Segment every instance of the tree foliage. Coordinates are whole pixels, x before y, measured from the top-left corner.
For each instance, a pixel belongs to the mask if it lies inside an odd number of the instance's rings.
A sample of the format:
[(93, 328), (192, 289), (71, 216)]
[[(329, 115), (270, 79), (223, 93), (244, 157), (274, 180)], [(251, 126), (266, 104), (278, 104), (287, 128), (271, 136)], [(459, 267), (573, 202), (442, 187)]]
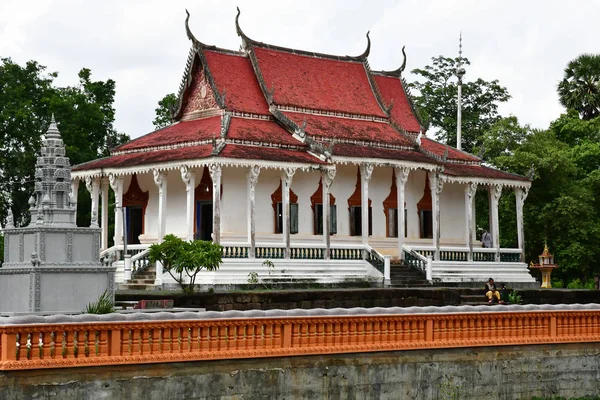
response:
[[(459, 61), (462, 60), (463, 65), (470, 65), (469, 59), (463, 58), (450, 58), (440, 56), (432, 58), (432, 64), (420, 69), (415, 69), (411, 72), (422, 78), (408, 85), (417, 91), (414, 99), (420, 116), (426, 125), (437, 129), (436, 138), (455, 147), (456, 143), (458, 86), (455, 74)], [(510, 97), (507, 89), (499, 84), (498, 80), (488, 81), (479, 78), (472, 81), (463, 81), (462, 90), (462, 149), (468, 152), (472, 152), (474, 148), (480, 145), (480, 137), (487, 130), (499, 119), (498, 108), (499, 103), (506, 102)]]
[(208, 241), (195, 240), (191, 241), (184, 241), (175, 235), (169, 234), (164, 237), (163, 242), (151, 245), (149, 251), (148, 257), (151, 262), (160, 262), (165, 270), (176, 280), (184, 292), (189, 293), (193, 293), (196, 278), (199, 272), (203, 269), (210, 271), (218, 270), (222, 262), (222, 247), (218, 244)]
[[(54, 87), (54, 79), (59, 75), (55, 72), (47, 73), (45, 67), (32, 60), (22, 66), (5, 57), (0, 64), (0, 153), (4, 156), (0, 157), (0, 221), (5, 221), (9, 205), (13, 212), (16, 225), (21, 226), (29, 223), (28, 200), (33, 191), (33, 180), (36, 156), (40, 149), (41, 137), (49, 125), (51, 114), (54, 113), (66, 148), (66, 153), (73, 165), (108, 155), (109, 148), (129, 140), (127, 135), (116, 132), (113, 126), (115, 110), (113, 106), (115, 93), (115, 82), (110, 79), (106, 81), (92, 81), (90, 69), (83, 68), (79, 73), (79, 83), (73, 86), (63, 87)], [(83, 225), (89, 224), (90, 218), (89, 196), (85, 188), (81, 186), (79, 200), (78, 224)]]
[(153, 122), (155, 129), (160, 129), (170, 125), (173, 123), (173, 116), (176, 110), (174, 109), (177, 107), (178, 99), (176, 95), (172, 93), (165, 95), (165, 97), (158, 102), (158, 106), (155, 110), (156, 116)]
[[(486, 160), (495, 166), (508, 171), (524, 175), (533, 169), (534, 173), (532, 185), (524, 207), (525, 255), (527, 260), (536, 260), (546, 242), (554, 253), (560, 268), (552, 275), (557, 279), (569, 282), (579, 279), (586, 282), (597, 272), (600, 259), (600, 144), (593, 139), (595, 126), (600, 123), (600, 118), (584, 121), (574, 112), (559, 117), (548, 130), (534, 130), (520, 126), (516, 120), (500, 122), (505, 128), (511, 125), (512, 129), (501, 129), (497, 126), (483, 136), (486, 147)], [(500, 204), (500, 220), (501, 246), (512, 247), (516, 245), (516, 226), (514, 220), (514, 196), (510, 196), (506, 205)], [(566, 144), (561, 138), (571, 143)]]
[(559, 83), (557, 89), (561, 104), (569, 110), (571, 109), (577, 111), (580, 115), (582, 119), (587, 120), (600, 116), (600, 54), (583, 54), (575, 59), (570, 61), (564, 71), (564, 77)]

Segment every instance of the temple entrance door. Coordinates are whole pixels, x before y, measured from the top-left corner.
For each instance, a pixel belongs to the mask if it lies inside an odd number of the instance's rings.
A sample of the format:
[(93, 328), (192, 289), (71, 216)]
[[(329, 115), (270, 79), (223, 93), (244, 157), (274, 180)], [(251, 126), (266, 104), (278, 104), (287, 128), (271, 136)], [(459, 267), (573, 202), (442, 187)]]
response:
[(213, 201), (196, 201), (196, 219), (195, 240), (203, 240), (210, 241), (212, 240), (213, 226)]
[(140, 244), (139, 237), (143, 232), (143, 211), (142, 206), (135, 205), (126, 207), (127, 239), (127, 244)]

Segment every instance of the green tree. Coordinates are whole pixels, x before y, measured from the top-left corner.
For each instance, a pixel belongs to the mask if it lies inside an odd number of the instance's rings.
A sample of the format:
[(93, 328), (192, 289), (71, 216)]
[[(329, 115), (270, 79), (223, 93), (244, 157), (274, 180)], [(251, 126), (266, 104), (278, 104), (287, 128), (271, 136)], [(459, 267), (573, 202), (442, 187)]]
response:
[(156, 116), (153, 122), (155, 129), (160, 129), (170, 125), (173, 123), (173, 118), (178, 102), (178, 98), (175, 94), (171, 93), (165, 96), (158, 102), (158, 106), (155, 110)]
[[(562, 116), (551, 124), (551, 129), (544, 131), (531, 129), (518, 125), (517, 120), (501, 122), (483, 136), (486, 149), (486, 160), (496, 167), (526, 176), (533, 167), (534, 177), (524, 209), (525, 249), (526, 260), (536, 260), (547, 241), (558, 262), (560, 268), (552, 275), (566, 283), (579, 279), (585, 283), (597, 271), (600, 258), (600, 144), (593, 140), (595, 121), (582, 121), (577, 114), (572, 114)], [(502, 246), (514, 246), (516, 242), (516, 229), (514, 203), (514, 196), (505, 193), (499, 206), (501, 241)], [(576, 145), (569, 145), (558, 138), (579, 138)]]
[[(457, 81), (455, 74), (460, 58), (449, 58), (440, 56), (432, 58), (432, 65), (428, 65), (421, 69), (415, 69), (411, 72), (421, 78), (409, 85), (417, 94), (414, 98), (419, 114), (428, 126), (437, 129), (436, 138), (445, 143), (456, 146), (457, 112), (457, 96), (458, 92)], [(498, 80), (488, 81), (479, 78), (472, 81), (463, 81), (462, 90), (462, 149), (471, 153), (475, 147), (480, 146), (481, 136), (487, 130), (499, 119), (498, 110), (498, 104), (507, 101), (510, 97), (507, 89), (499, 84)], [(462, 58), (463, 65), (470, 65), (469, 59)]]
[(47, 73), (46, 68), (34, 61), (29, 61), (23, 66), (16, 64), (9, 58), (2, 58), (0, 65), (0, 155), (0, 222), (5, 222), (8, 211), (8, 206), (12, 206), (15, 224), (22, 225), (27, 223), (29, 217), (26, 211), (28, 207), (27, 201), (33, 190), (33, 168), (36, 159), (35, 154), (40, 146), (40, 136), (50, 117), (50, 105), (55, 94), (52, 84), (58, 73)]
[[(17, 64), (8, 58), (0, 60), (0, 151), (3, 156), (0, 159), (0, 220), (5, 221), (9, 205), (12, 209), (16, 226), (23, 226), (29, 222), (28, 205), (28, 198), (32, 194), (36, 155), (39, 151), (42, 135), (48, 127), (51, 114), (55, 114), (66, 147), (67, 155), (73, 165), (108, 155), (109, 148), (128, 140), (127, 135), (115, 131), (113, 127), (114, 111), (115, 82), (111, 80), (103, 81), (92, 81), (90, 70), (84, 68), (79, 73), (79, 84), (69, 87), (55, 87), (53, 83), (58, 73), (46, 73), (46, 68), (34, 61), (27, 62), (24, 67)], [(78, 224), (84, 226), (90, 223), (90, 214), (89, 194), (81, 184), (78, 200)]]
[(583, 54), (575, 59), (570, 61), (564, 71), (564, 76), (563, 80), (559, 82), (557, 89), (561, 104), (568, 109), (576, 110), (580, 115), (582, 119), (587, 120), (600, 116), (600, 54)]
[(160, 262), (165, 270), (175, 279), (185, 293), (193, 293), (196, 279), (199, 272), (204, 269), (211, 271), (217, 270), (221, 266), (223, 248), (218, 244), (208, 241), (195, 240), (189, 241), (184, 241), (174, 235), (170, 234), (165, 236), (161, 243), (151, 245), (148, 254), (149, 260), (153, 263)]

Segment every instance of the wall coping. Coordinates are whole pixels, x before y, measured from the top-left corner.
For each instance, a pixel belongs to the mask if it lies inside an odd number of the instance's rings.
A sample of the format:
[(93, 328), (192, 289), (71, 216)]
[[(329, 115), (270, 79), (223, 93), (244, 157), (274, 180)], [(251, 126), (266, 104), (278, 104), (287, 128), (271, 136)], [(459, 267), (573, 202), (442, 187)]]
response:
[(385, 308), (381, 307), (367, 308), (302, 309), (282, 310), (278, 309), (270, 310), (222, 311), (178, 312), (137, 313), (127, 314), (116, 313), (101, 315), (88, 314), (72, 315), (59, 314), (44, 316), (27, 315), (23, 316), (0, 317), (0, 327), (10, 325), (59, 324), (67, 324), (115, 322), (155, 321), (176, 320), (204, 320), (227, 319), (274, 318), (352, 316), (414, 315), (475, 313), (484, 314), (512, 313), (517, 312), (600, 311), (600, 304), (593, 304), (523, 305), (514, 305), (492, 306), (485, 305), (475, 306), (456, 306), (398, 307)]

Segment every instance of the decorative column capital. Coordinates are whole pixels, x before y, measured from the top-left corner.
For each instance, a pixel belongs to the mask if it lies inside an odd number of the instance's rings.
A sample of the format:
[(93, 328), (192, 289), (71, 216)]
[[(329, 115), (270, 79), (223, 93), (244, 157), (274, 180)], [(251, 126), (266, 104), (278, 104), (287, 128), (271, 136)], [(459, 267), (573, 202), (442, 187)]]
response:
[(528, 186), (523, 188), (515, 188), (515, 193), (517, 197), (517, 198), (521, 203), (522, 206), (528, 196), (529, 190)]
[(327, 191), (329, 191), (335, 177), (336, 173), (336, 169), (332, 168), (330, 168), (323, 171), (322, 172), (322, 181), (324, 186)]
[(165, 173), (162, 172), (157, 169), (153, 169), (153, 179), (156, 186), (161, 190), (164, 183), (164, 179)]
[(492, 190), (492, 194), (497, 202), (500, 198), (502, 194), (502, 192), (503, 186), (500, 184), (494, 184), (491, 189)]
[(248, 174), (247, 174), (251, 188), (254, 189), (257, 184), (261, 168), (260, 166), (253, 166), (248, 170)]
[(186, 166), (181, 166), (180, 169), (181, 177), (183, 181), (186, 186), (186, 191), (188, 191), (191, 189), (190, 187), (192, 179), (193, 178), (195, 177), (195, 174), (189, 170), (190, 169)]
[(444, 184), (445, 183), (443, 178), (438, 175), (435, 180), (435, 187), (434, 185), (435, 194), (439, 197), (441, 194), (443, 190)]
[(115, 193), (119, 190), (119, 186), (121, 185), (123, 181), (123, 177), (117, 177), (114, 173), (110, 173), (108, 177), (108, 181), (111, 188)]
[(374, 167), (374, 165), (369, 163), (363, 163), (365, 164), (361, 164), (360, 169), (361, 174), (363, 178), (368, 182), (371, 178)]
[(92, 178), (90, 176), (86, 176), (84, 180), (85, 182), (86, 189), (91, 193), (92, 191)]
[(220, 180), (222, 172), (222, 165), (220, 164), (213, 163), (208, 166), (208, 167), (210, 175), (214, 185), (216, 180)]
[(408, 177), (410, 172), (409, 168), (403, 167), (395, 167), (395, 172), (400, 184), (405, 185), (408, 179)]
[(467, 196), (471, 199), (475, 196), (477, 189), (477, 183), (473, 182), (471, 182), (467, 184)]
[(296, 171), (296, 169), (291, 167), (287, 167), (283, 169), (282, 174), (282, 179), (281, 177), (283, 184), (287, 187), (291, 187), (292, 183), (293, 177)]

